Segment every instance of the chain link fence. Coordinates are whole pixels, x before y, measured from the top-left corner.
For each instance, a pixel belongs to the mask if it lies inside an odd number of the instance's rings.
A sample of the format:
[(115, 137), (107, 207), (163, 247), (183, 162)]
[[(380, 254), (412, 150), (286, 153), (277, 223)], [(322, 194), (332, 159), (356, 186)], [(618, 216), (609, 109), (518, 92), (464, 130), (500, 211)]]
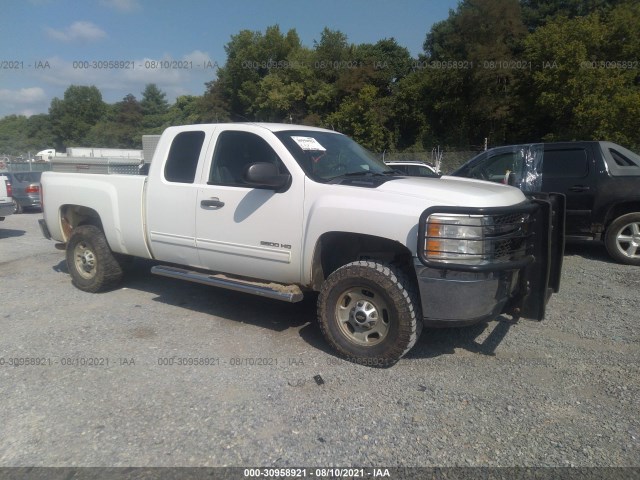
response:
[(0, 174), (3, 172), (40, 172), (47, 171), (51, 170), (51, 164), (48, 162), (23, 162), (12, 160), (6, 160), (0, 159)]

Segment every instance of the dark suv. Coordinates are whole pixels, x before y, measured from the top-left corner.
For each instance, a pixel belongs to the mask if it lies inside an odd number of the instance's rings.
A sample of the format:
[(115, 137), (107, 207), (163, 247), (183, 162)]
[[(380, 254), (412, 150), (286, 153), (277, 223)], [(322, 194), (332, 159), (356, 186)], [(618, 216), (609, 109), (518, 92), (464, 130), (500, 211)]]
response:
[(610, 142), (587, 141), (504, 146), (488, 150), (476, 156), (455, 171), (450, 175), (514, 184), (527, 191), (557, 192), (566, 195), (566, 231), (567, 239), (603, 240), (610, 255), (616, 260), (627, 264), (640, 265), (640, 156), (625, 148)]

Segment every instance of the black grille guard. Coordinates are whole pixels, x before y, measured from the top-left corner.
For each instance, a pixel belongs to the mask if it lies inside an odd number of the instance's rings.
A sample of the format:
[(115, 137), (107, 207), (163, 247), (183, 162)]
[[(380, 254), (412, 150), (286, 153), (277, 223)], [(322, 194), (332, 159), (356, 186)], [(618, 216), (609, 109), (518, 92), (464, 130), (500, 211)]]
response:
[[(534, 193), (527, 195), (528, 201), (509, 207), (430, 207), (421, 214), (418, 231), (418, 257), (425, 266), (435, 269), (481, 273), (483, 272), (520, 271), (519, 283), (516, 295), (508, 302), (503, 311), (514, 316), (540, 320), (544, 317), (546, 305), (551, 294), (559, 292), (565, 242), (565, 197), (561, 194)], [(425, 255), (424, 244), (426, 237), (426, 221), (431, 214), (456, 214), (489, 216), (498, 219), (522, 215), (521, 227), (502, 235), (484, 237), (484, 242), (494, 242), (493, 252), (499, 251), (502, 255), (485, 258), (485, 263), (474, 265), (455, 263), (455, 261), (441, 262), (428, 259)]]

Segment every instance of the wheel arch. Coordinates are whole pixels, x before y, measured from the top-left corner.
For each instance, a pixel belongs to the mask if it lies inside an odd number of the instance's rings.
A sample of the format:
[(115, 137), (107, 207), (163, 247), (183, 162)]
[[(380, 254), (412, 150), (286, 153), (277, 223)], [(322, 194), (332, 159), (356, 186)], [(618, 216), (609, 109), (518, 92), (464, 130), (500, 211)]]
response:
[(611, 223), (621, 216), (631, 213), (640, 213), (640, 200), (633, 200), (616, 204), (610, 207), (605, 217), (605, 229), (608, 229)]
[(396, 265), (414, 281), (417, 281), (415, 271), (412, 267), (413, 256), (410, 250), (400, 242), (383, 237), (351, 232), (333, 231), (322, 234), (316, 242), (312, 261), (311, 282), (311, 290), (319, 291), (325, 279), (337, 269), (351, 262), (361, 260), (375, 260), (383, 263)]
[(65, 243), (69, 241), (74, 229), (80, 226), (87, 225), (93, 225), (100, 229), (104, 234), (104, 229), (101, 218), (98, 212), (92, 208), (80, 205), (66, 204), (61, 206), (59, 211), (60, 223)]

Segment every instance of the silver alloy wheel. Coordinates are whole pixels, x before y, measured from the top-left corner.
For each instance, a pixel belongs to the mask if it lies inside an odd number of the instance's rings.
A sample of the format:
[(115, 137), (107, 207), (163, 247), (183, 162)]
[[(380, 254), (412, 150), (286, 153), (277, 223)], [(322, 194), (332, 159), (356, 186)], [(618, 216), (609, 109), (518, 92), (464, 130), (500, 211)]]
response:
[(361, 287), (353, 287), (344, 292), (337, 303), (335, 313), (341, 332), (351, 341), (359, 345), (370, 347), (383, 341), (387, 336), (389, 329), (389, 317), (387, 304), (381, 296)]
[(96, 258), (94, 253), (85, 242), (80, 242), (75, 246), (74, 251), (75, 266), (78, 273), (85, 279), (92, 279), (96, 274)]
[(616, 235), (616, 242), (618, 250), (624, 255), (629, 258), (636, 259), (640, 258), (639, 250), (640, 248), (640, 222), (632, 222), (619, 229)]

